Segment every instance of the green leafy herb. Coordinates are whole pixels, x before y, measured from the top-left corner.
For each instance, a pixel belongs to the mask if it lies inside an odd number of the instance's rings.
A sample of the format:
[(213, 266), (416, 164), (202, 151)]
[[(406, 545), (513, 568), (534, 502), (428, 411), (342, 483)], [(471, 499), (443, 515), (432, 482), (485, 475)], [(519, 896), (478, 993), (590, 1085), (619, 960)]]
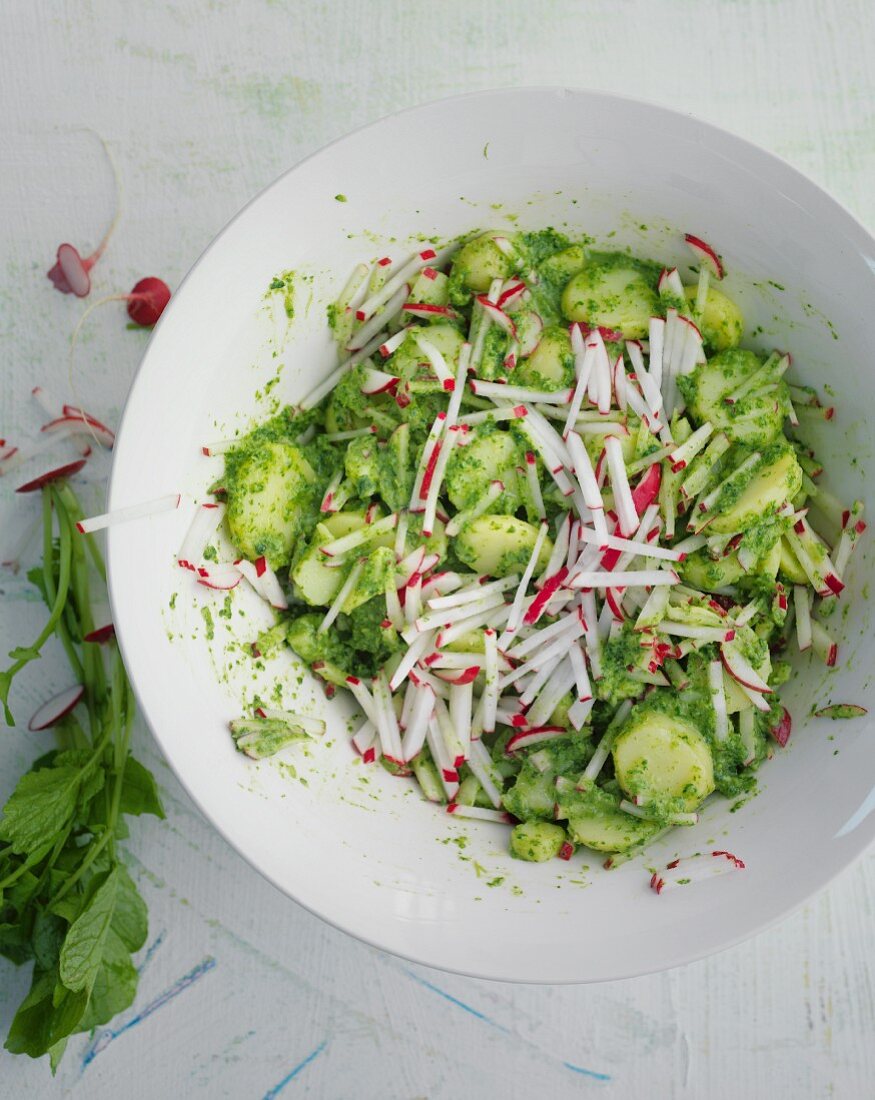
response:
[(58, 747), (41, 755), (21, 778), (0, 815), (0, 954), (18, 966), (33, 962), (32, 985), (11, 1023), (6, 1043), (7, 1051), (38, 1057), (48, 1054), (55, 1073), (69, 1036), (107, 1022), (133, 1002), (138, 976), (131, 955), (143, 947), (148, 933), (147, 908), (122, 860), (117, 841), (128, 835), (123, 815), (164, 814), (154, 776), (128, 753), (135, 704), (114, 639), (104, 646), (82, 641), (94, 628), (91, 606), (91, 588), (105, 583), (105, 566), (95, 542), (75, 529), (82, 510), (68, 484), (60, 482), (43, 487), (43, 565), (27, 574), (49, 607), (49, 619), (34, 643), (11, 651), (12, 666), (0, 674), (0, 698), (9, 724), (14, 724), (8, 697), (16, 674), (38, 656), (47, 639), (54, 634), (66, 653), (74, 676), (85, 690), (79, 706), (56, 724)]

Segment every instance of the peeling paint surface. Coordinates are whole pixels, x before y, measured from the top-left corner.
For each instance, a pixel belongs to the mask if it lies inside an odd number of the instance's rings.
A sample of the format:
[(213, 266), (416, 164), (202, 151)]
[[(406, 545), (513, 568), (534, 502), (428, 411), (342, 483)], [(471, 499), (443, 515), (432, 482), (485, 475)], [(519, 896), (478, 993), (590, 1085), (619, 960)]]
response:
[[(787, 158), (873, 225), (875, 162), (875, 7), (867, 0), (586, 0), (511, 0), (500, 6), (449, 0), (439, 5), (342, 0), (143, 0), (137, 5), (101, 0), (33, 0), (4, 6), (0, 126), (0, 436), (28, 435), (41, 421), (28, 395), (36, 383), (66, 395), (70, 335), (84, 303), (55, 292), (44, 275), (61, 240), (91, 251), (113, 215), (113, 180), (97, 134), (109, 143), (123, 179), (122, 216), (111, 245), (92, 273), (95, 298), (127, 290), (142, 276), (155, 273), (175, 286), (213, 236), (240, 206), (284, 169), (334, 138), (389, 111), (444, 95), (510, 84), (569, 83), (655, 100), (727, 127)], [(522, 987), (471, 980), (400, 963), (326, 926), (284, 898), (242, 861), (197, 813), (140, 724), (135, 751), (158, 775), (169, 821), (138, 820), (132, 827), (131, 868), (149, 904), (152, 932), (138, 962), (142, 979), (135, 1004), (108, 1026), (72, 1040), (54, 1082), (46, 1065), (0, 1054), (0, 1098), (68, 1096), (76, 1100), (242, 1097), (396, 1098), (576, 1096), (741, 1097), (866, 1097), (875, 1079), (875, 852), (799, 913), (753, 941), (678, 971), (594, 987)], [(127, 329), (121, 303), (97, 310), (83, 331), (73, 367), (81, 400), (110, 424), (116, 423), (148, 334)], [(0, 642), (4, 652), (40, 626), (44, 614), (22, 574), (0, 576)], [(16, 683), (16, 713), (28, 715), (42, 698), (67, 685), (61, 655), (52, 651)], [(23, 730), (0, 731), (0, 799), (44, 744)], [(0, 540), (31, 519), (35, 505), (0, 482)], [(28, 977), (0, 961), (0, 1029), (5, 1031)], [(338, 180), (338, 192), (354, 195), (355, 180)]]

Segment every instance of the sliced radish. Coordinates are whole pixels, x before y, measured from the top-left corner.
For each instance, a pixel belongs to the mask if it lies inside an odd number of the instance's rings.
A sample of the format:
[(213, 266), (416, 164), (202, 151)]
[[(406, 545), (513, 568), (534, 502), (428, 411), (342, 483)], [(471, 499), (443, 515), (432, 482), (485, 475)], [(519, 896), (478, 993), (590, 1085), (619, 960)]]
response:
[(17, 493), (30, 493), (41, 489), (45, 486), (59, 480), (71, 477), (80, 471), (85, 465), (85, 459), (80, 459), (44, 473), (16, 489)]
[(819, 622), (811, 619), (812, 645), (815, 653), (828, 667), (832, 667), (836, 664), (838, 648), (837, 644)]
[(815, 711), (815, 717), (834, 719), (849, 719), (866, 716), (868, 712), (867, 708), (854, 704), (834, 704), (827, 706)]
[(792, 720), (789, 711), (784, 707), (780, 718), (775, 724), (770, 727), (769, 732), (773, 738), (781, 747), (785, 747), (790, 737), (792, 730)]
[(356, 316), (359, 321), (366, 322), (375, 314), (377, 310), (391, 299), (398, 292), (403, 292), (405, 296), (407, 292), (406, 283), (438, 256), (434, 249), (425, 249), (402, 266), (381, 288), (362, 303), (356, 311)]
[(563, 726), (542, 726), (521, 731), (515, 734), (509, 739), (505, 748), (505, 753), (510, 756), (523, 749), (554, 740), (563, 736), (568, 737), (568, 730)]
[(28, 729), (33, 732), (41, 731), (52, 727), (69, 714), (84, 696), (85, 690), (82, 685), (75, 685), (61, 692), (45, 703), (34, 713), (28, 724)]
[(364, 763), (371, 763), (375, 761), (377, 753), (374, 746), (377, 739), (377, 729), (368, 718), (351, 739), (352, 745), (360, 755)]
[(404, 301), (402, 311), (420, 319), (430, 320), (436, 318), (445, 318), (453, 321), (458, 318), (458, 314), (450, 306), (411, 301)]
[(225, 505), (210, 502), (200, 504), (196, 509), (192, 521), (177, 555), (177, 562), (180, 567), (195, 571), (202, 560), (205, 549), (221, 523), (225, 513)]
[(226, 591), (236, 588), (242, 579), (242, 573), (237, 566), (230, 564), (215, 564), (211, 563), (207, 566), (197, 566), (198, 579), (198, 584), (211, 589)]
[(773, 690), (764, 679), (760, 676), (743, 655), (737, 645), (729, 642), (721, 644), (721, 660), (729, 674), (744, 688), (763, 694), (771, 693)]
[(364, 380), (360, 390), (364, 395), (373, 396), (393, 391), (400, 381), (400, 377), (372, 368), (367, 368), (364, 373)]
[(688, 233), (683, 237), (693, 253), (700, 262), (707, 265), (712, 275), (718, 280), (722, 280), (725, 274), (725, 270), (715, 250), (701, 238)]
[(483, 310), (485, 315), (489, 317), (490, 321), (501, 328), (513, 338), (516, 338), (517, 333), (515, 324), (511, 317), (501, 308), (487, 296), (482, 294), (476, 296), (475, 300)]

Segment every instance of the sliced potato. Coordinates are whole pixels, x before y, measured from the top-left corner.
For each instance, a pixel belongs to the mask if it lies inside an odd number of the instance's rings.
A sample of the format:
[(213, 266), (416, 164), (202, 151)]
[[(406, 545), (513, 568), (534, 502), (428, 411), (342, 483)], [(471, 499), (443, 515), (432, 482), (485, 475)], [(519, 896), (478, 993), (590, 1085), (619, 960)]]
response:
[(658, 299), (651, 281), (644, 272), (631, 261), (627, 264), (618, 262), (589, 264), (570, 279), (562, 295), (561, 307), (566, 319), (619, 330), (626, 339), (637, 339), (648, 336), (650, 318), (657, 312)]
[(744, 530), (756, 524), (786, 501), (792, 500), (802, 488), (802, 472), (794, 452), (789, 447), (781, 450), (775, 461), (766, 463), (752, 477), (731, 506), (720, 511), (708, 528), (710, 534), (727, 534)]
[(551, 326), (545, 329), (537, 346), (532, 354), (520, 363), (513, 377), (514, 383), (545, 390), (555, 390), (572, 384), (574, 379), (573, 355), (568, 331), (565, 327)]
[(453, 264), (454, 273), (461, 273), (466, 286), (476, 293), (482, 293), (488, 290), (491, 282), (497, 278), (507, 278), (511, 273), (512, 267), (509, 259), (494, 242), (493, 238), (500, 234), (488, 233), (469, 242), (458, 253)]
[(693, 811), (715, 788), (712, 754), (709, 746), (696, 727), (680, 716), (669, 715), (657, 708), (645, 706), (635, 707), (613, 745), (613, 757), (616, 776), (622, 788), (631, 799), (640, 798), (645, 802), (655, 798), (679, 798), (685, 810)]
[(226, 485), (228, 498), (227, 519), (231, 539), (245, 558), (254, 559), (264, 554), (273, 569), (286, 565), (291, 558), (302, 516), (307, 509), (315, 478), (314, 472), (298, 448), (288, 443), (274, 442), (256, 447), (236, 465), (233, 477), (229, 478)]
[[(523, 571), (530, 557), (538, 535), (538, 528), (513, 516), (488, 514), (469, 521), (455, 538), (454, 545), (457, 556), (477, 573), (500, 577)], [(537, 567), (540, 571), (547, 566), (552, 549), (552, 541), (547, 536), (542, 546)]]
[(568, 820), (568, 832), (575, 841), (595, 850), (605, 852), (623, 852), (639, 844), (644, 843), (658, 832), (660, 828), (658, 824), (647, 822), (620, 811), (611, 811), (588, 814), (576, 814)]
[[(710, 285), (708, 289), (703, 315), (699, 326), (705, 342), (716, 351), (737, 347), (742, 337), (744, 328), (744, 319), (740, 309), (726, 294)], [(691, 303), (695, 302), (697, 295), (697, 286), (687, 286), (685, 290), (685, 296)]]

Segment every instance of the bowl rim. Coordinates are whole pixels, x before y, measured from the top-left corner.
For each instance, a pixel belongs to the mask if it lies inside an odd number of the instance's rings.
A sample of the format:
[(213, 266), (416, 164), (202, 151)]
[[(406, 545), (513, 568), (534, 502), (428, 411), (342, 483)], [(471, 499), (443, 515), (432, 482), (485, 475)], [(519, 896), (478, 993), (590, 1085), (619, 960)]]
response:
[[(692, 125), (722, 141), (733, 143), (742, 151), (780, 169), (817, 200), (827, 203), (845, 219), (846, 229), (875, 258), (875, 237), (844, 203), (785, 158), (721, 125), (648, 99), (568, 84), (502, 85), (431, 99), (384, 114), (340, 135), (304, 156), (263, 186), (230, 217), (189, 267), (154, 330), (159, 331), (167, 314), (174, 309), (176, 297), (235, 224), (272, 189), (314, 159), (353, 136), (377, 129), (388, 121), (440, 106), (480, 99), (541, 93), (579, 96), (594, 102), (623, 102), (685, 125)], [(254, 860), (232, 836), (228, 828), (208, 812), (176, 764), (173, 755), (154, 724), (139, 690), (136, 671), (129, 665), (124, 625), (117, 632), (117, 641), (141, 715), (178, 782), (212, 828), (246, 862), (286, 898), (334, 928), (367, 945), (404, 960), (436, 970), (475, 979), (521, 984), (544, 984), (543, 980), (527, 976), (487, 974), (466, 967), (437, 964), (409, 950), (401, 950), (378, 938), (361, 933), (341, 914), (329, 912), (298, 898), (270, 872)], [(875, 820), (872, 835), (866, 840), (861, 832), (814, 889), (782, 906), (759, 922), (716, 946), (676, 949), (645, 967), (637, 965), (608, 977), (550, 979), (550, 985), (580, 985), (635, 978), (670, 970), (723, 952), (770, 929), (806, 905), (853, 865), (875, 842)], [(134, 395), (145, 382), (145, 367), (154, 344), (151, 338), (133, 374), (118, 428), (116, 448), (124, 438)], [(117, 543), (111, 526), (107, 532), (107, 585), (113, 621), (118, 623), (125, 617), (118, 614), (125, 598), (116, 586), (113, 565)], [(107, 509), (117, 507), (117, 463), (112, 462), (107, 491)]]

